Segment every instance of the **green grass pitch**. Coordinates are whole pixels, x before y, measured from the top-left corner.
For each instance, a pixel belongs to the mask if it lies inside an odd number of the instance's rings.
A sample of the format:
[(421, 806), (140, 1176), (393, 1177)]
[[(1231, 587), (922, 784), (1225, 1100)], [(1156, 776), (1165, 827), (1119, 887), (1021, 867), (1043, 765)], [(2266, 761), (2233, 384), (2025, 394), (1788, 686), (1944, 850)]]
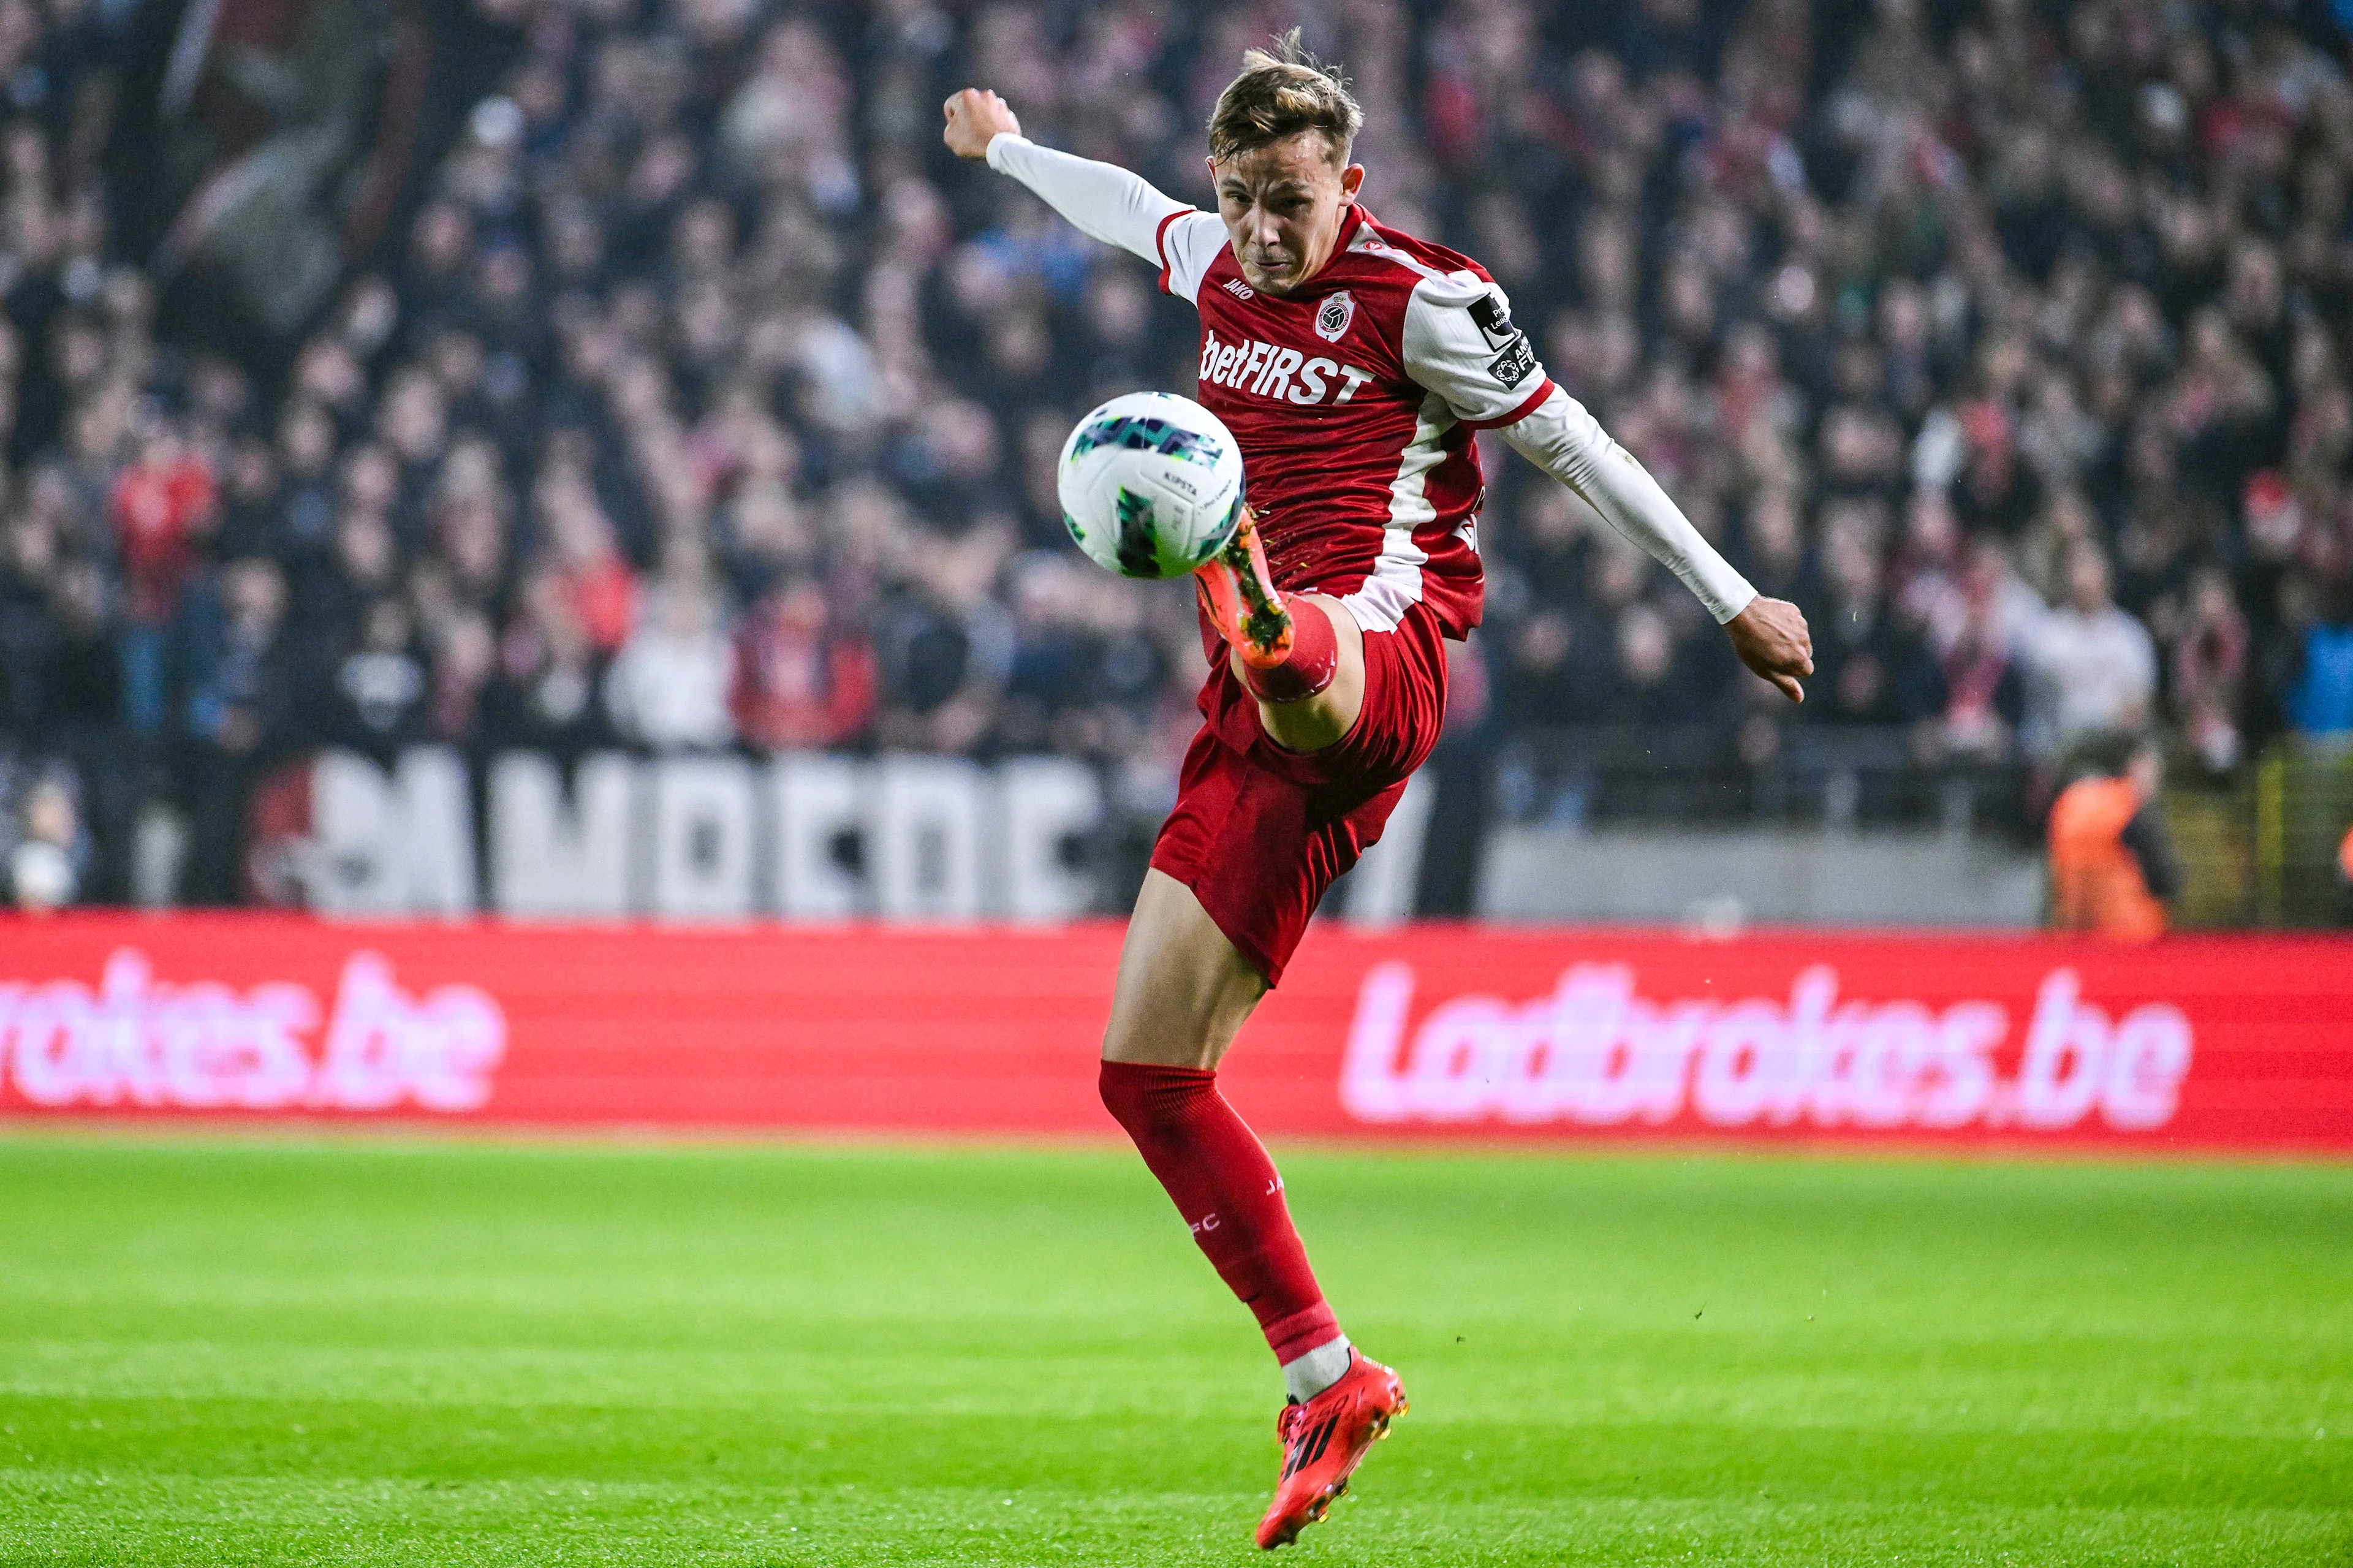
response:
[[(1124, 1151), (169, 1139), (39, 1132), (0, 1138), (0, 1561), (11, 1563), (1231, 1563), (1257, 1560), (1249, 1534), (1273, 1477), (1276, 1378), (1246, 1314), (1225, 1295), (1147, 1175)], [(1403, 1372), (1415, 1407), (1296, 1558), (1342, 1563), (2353, 1563), (2353, 1166), (1292, 1153), (1285, 1170), (1324, 1279), (1351, 1333)]]

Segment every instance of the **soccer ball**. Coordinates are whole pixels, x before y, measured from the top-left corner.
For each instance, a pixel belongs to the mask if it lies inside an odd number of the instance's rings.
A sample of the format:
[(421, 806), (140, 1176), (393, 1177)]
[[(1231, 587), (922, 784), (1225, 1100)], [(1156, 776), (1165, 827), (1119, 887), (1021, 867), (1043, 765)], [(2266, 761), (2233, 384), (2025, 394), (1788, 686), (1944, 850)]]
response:
[(1083, 552), (1103, 567), (1132, 578), (1158, 579), (1185, 575), (1203, 564), (1231, 539), (1240, 520), (1244, 477), (1239, 446), (1222, 421), (1195, 401), (1167, 394), (1145, 391), (1113, 398), (1082, 419), (1064, 444), (1058, 464), (1058, 494), (1069, 531)]

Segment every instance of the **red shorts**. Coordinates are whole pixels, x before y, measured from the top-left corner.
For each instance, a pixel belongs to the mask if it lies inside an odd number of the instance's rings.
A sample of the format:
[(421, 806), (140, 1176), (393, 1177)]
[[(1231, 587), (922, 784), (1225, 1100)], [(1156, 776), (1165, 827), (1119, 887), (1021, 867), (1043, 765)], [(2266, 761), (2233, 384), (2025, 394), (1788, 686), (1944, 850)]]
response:
[(1197, 702), (1207, 721), (1189, 745), (1182, 768), (1178, 800), (1157, 837), (1150, 864), (1189, 887), (1219, 928), (1271, 986), (1280, 977), (1324, 891), (1378, 838), (1411, 773), (1429, 756), (1441, 728), (1446, 689), (1446, 658), (1440, 622), (1427, 607), (1415, 604), (1394, 632), (1364, 632), (1366, 685), (1360, 717), (1345, 739), (1315, 753), (1286, 752), (1263, 732), (1255, 700), (1219, 656)]

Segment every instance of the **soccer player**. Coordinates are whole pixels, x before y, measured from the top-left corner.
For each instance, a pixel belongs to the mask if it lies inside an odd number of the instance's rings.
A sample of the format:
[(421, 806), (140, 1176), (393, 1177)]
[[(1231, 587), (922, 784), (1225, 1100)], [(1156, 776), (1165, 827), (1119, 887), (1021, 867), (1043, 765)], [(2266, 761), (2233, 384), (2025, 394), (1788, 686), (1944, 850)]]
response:
[(1196, 211), (1126, 171), (1035, 146), (995, 92), (967, 88), (944, 103), (946, 145), (1023, 183), (1082, 231), (1155, 265), (1163, 289), (1196, 304), (1202, 322), (1198, 398), (1231, 428), (1244, 458), (1250, 503), (1233, 543), (1196, 575), (1208, 674), (1198, 702), (1206, 721), (1183, 762), (1179, 799), (1160, 834), (1124, 941), (1103, 1055), (1100, 1091), (1227, 1284), (1257, 1317), (1286, 1384), (1281, 1478), (1256, 1539), (1271, 1549), (1320, 1519), (1405, 1401), (1398, 1375), (1352, 1347), (1319, 1289), (1268, 1153), (1217, 1089), (1215, 1068), (1263, 993), (1277, 982), (1323, 892), (1370, 846), (1440, 731), (1447, 671), (1441, 638), (1463, 638), (1480, 620), (1482, 589), (1475, 522), (1484, 489), (1473, 433), (1493, 428), (1678, 576), (1712, 613), (1747, 667), (1798, 701), (1812, 668), (1808, 630), (1795, 605), (1760, 596), (1694, 529), (1648, 473), (1546, 376), (1493, 279), (1465, 257), (1382, 226), (1358, 202), (1366, 171), (1349, 159), (1362, 115), (1340, 77), (1301, 51), (1295, 29), (1271, 51), (1250, 50), (1211, 116), (1208, 161), (1219, 210)]

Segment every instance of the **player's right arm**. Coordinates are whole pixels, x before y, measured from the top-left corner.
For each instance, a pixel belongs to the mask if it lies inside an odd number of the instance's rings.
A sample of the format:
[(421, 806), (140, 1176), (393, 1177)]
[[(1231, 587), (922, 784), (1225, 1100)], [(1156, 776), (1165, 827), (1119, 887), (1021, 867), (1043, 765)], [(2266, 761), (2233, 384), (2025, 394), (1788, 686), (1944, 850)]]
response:
[(1197, 210), (1161, 193), (1139, 176), (1116, 165), (1083, 159), (1036, 145), (1022, 136), (1017, 117), (997, 93), (966, 88), (944, 102), (944, 142), (961, 158), (980, 160), (1025, 184), (1074, 226), (1096, 240), (1118, 247), (1162, 268), (1167, 264), (1159, 243), (1169, 218)]

